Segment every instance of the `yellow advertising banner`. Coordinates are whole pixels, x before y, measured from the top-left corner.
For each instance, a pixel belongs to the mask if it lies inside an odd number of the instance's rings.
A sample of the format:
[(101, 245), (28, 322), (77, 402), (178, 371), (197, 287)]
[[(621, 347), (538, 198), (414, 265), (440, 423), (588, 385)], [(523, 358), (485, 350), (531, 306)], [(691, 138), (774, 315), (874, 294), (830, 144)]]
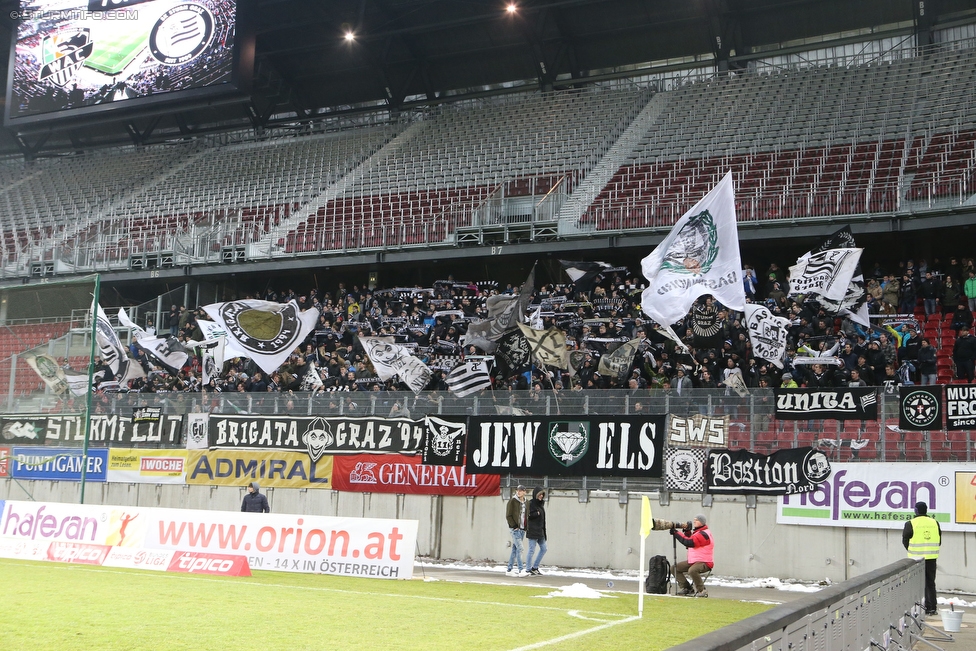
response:
[(289, 488), (332, 488), (333, 456), (322, 456), (316, 462), (305, 452), (261, 450), (217, 449), (213, 450), (187, 450), (186, 483), (192, 485), (244, 486), (253, 481), (259, 482), (262, 487)]
[(955, 510), (955, 522), (961, 524), (976, 524), (976, 472), (955, 472), (956, 491)]
[(106, 480), (110, 482), (176, 484), (183, 484), (186, 470), (186, 450), (178, 449), (144, 449), (110, 448), (108, 452), (108, 470)]

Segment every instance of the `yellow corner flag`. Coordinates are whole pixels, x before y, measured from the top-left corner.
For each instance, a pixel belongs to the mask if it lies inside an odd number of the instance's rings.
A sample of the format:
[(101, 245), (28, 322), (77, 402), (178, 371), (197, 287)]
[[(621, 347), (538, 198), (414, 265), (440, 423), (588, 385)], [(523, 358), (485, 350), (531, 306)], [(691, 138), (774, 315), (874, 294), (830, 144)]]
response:
[(652, 518), (650, 501), (645, 494), (642, 498), (641, 523), (641, 528), (640, 532), (642, 538), (646, 538), (649, 534), (652, 528)]

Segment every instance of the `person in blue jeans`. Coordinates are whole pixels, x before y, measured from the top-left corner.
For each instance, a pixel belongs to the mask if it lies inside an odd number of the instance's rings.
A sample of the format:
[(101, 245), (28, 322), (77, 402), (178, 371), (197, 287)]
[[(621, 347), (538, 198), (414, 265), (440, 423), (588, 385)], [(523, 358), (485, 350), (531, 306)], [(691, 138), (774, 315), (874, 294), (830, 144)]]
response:
[[(526, 537), (529, 539), (527, 560), (529, 575), (541, 575), (539, 567), (543, 558), (547, 551), (546, 520), (546, 515), (544, 504), (546, 493), (544, 487), (535, 487), (528, 508)], [(534, 557), (535, 547), (538, 546), (538, 554)]]
[[(527, 518), (527, 505), (525, 497), (526, 491), (524, 486), (518, 484), (515, 494), (509, 501), (506, 510), (506, 518), (512, 539), (512, 549), (508, 563), (506, 574), (510, 576), (518, 576), (523, 577), (528, 574), (524, 567), (522, 557), (523, 541), (525, 537)], [(517, 562), (517, 570), (514, 569)]]

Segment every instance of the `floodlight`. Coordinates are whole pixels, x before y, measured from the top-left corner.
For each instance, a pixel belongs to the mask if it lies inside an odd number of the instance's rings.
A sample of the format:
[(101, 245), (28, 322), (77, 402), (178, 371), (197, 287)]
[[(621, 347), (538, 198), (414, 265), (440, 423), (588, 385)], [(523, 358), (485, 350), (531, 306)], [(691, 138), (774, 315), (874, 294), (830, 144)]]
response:
[(355, 33), (351, 31), (347, 31), (344, 35), (345, 40), (350, 42), (356, 39)]
[(515, 3), (509, 3), (506, 8), (506, 11), (510, 14), (515, 14), (518, 8)]

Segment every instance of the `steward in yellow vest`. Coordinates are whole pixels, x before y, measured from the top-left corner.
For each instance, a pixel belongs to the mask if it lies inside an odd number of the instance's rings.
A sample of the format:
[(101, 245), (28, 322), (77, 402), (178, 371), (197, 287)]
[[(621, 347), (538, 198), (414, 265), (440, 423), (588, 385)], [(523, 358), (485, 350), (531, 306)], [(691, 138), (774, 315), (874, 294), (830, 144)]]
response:
[(902, 542), (907, 551), (909, 557), (924, 560), (925, 566), (925, 581), (924, 604), (926, 614), (933, 615), (937, 613), (937, 594), (935, 584), (935, 579), (937, 568), (937, 561), (941, 544), (941, 529), (938, 522), (934, 518), (927, 515), (927, 505), (924, 501), (915, 504), (914, 517), (906, 523), (903, 531)]

